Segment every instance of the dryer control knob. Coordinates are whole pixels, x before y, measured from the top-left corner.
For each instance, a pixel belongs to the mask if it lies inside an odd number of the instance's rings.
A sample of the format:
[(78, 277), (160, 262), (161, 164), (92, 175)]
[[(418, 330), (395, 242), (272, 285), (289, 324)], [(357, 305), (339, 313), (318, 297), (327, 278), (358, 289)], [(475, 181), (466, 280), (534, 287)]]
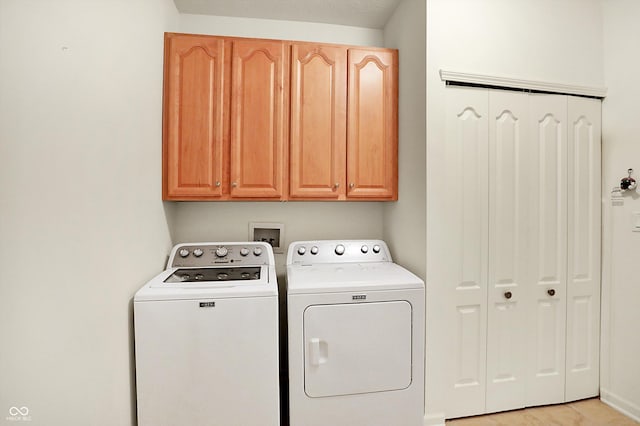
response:
[(240, 251), (240, 255), (244, 257), (248, 255), (249, 254), (249, 250), (246, 248), (242, 248)]
[(313, 246), (310, 250), (311, 254), (314, 255), (318, 254), (318, 252), (319, 250), (317, 246)]
[(364, 254), (366, 254), (369, 250), (367, 245), (363, 245), (361, 248), (361, 252)]
[(198, 248), (197, 248), (193, 250), (193, 255), (197, 257), (201, 257), (203, 254), (204, 253), (202, 249)]
[(179, 255), (184, 258), (188, 256), (189, 254), (189, 250), (185, 248), (183, 248), (179, 251)]
[(338, 244), (335, 249), (335, 253), (340, 256), (344, 254), (345, 250), (345, 249), (344, 245), (340, 244)]
[(306, 252), (306, 248), (304, 246), (300, 246), (297, 251), (298, 254), (300, 255), (304, 255)]
[(262, 253), (262, 249), (261, 247), (258, 247), (254, 248), (253, 252), (255, 256), (260, 256)]
[(215, 252), (216, 256), (220, 258), (225, 257), (228, 253), (228, 249), (225, 247), (218, 247)]
[(373, 252), (377, 254), (378, 253), (379, 253), (381, 249), (379, 245), (374, 245), (373, 248)]

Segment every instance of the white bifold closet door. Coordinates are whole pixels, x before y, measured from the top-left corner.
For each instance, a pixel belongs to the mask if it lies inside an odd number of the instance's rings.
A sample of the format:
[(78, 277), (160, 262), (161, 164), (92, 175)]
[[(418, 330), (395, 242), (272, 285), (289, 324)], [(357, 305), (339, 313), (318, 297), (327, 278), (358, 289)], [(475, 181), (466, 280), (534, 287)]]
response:
[(445, 413), (452, 413), (457, 417), (474, 415), (485, 412), (487, 353), (487, 311), (488, 212), (488, 108), (486, 89), (467, 88), (448, 91), (446, 109), (447, 113), (446, 136), (443, 161), (446, 186), (441, 189), (439, 206), (444, 209), (441, 226), (445, 229), (439, 251), (432, 256), (442, 256), (438, 263), (443, 278), (442, 303), (447, 303), (445, 317), (439, 327), (445, 328), (446, 342), (445, 347), (430, 350), (443, 350), (446, 354), (446, 390), (428, 389), (427, 392), (447, 392)]
[(601, 237), (601, 101), (596, 99), (568, 97), (568, 220), (567, 319), (566, 375), (565, 400), (570, 401), (599, 395), (600, 294), (601, 284), (600, 275)]
[(489, 236), (488, 301), (487, 380), (486, 411), (492, 412), (525, 406), (525, 376), (527, 345), (526, 317), (528, 300), (527, 287), (527, 270), (530, 260), (528, 256), (528, 229), (530, 184), (529, 180), (530, 146), (528, 99), (523, 93), (504, 91), (489, 91)]
[(530, 140), (529, 160), (530, 187), (527, 192), (528, 210), (531, 214), (528, 224), (530, 235), (526, 259), (530, 267), (528, 273), (528, 291), (527, 323), (524, 330), (527, 335), (527, 360), (526, 405), (530, 406), (564, 402), (566, 321), (567, 257), (567, 96), (531, 94), (527, 96), (530, 108)]
[(600, 101), (563, 95), (536, 94), (488, 89), (447, 87), (445, 154), (443, 172), (449, 185), (440, 195), (443, 224), (449, 238), (440, 243), (442, 251), (429, 256), (442, 256), (440, 276), (444, 277), (446, 313), (447, 346), (446, 418), (452, 418), (567, 401), (598, 395), (599, 385), (598, 351), (599, 339), (600, 238)]

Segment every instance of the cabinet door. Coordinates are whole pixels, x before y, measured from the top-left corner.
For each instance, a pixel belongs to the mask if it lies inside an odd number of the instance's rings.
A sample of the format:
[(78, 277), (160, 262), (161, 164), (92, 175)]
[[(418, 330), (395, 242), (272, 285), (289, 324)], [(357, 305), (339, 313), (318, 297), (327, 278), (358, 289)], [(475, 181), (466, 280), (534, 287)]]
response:
[(487, 413), (525, 407), (525, 380), (527, 291), (527, 270), (528, 216), (529, 212), (528, 197), (530, 190), (528, 178), (529, 172), (529, 110), (527, 94), (504, 91), (490, 91), (489, 98), (489, 210), (489, 258), (488, 279), (487, 394), (486, 403)]
[(225, 43), (221, 38), (173, 34), (165, 34), (165, 81), (164, 85), (163, 174), (163, 199), (175, 199), (194, 197), (216, 198), (221, 196), (225, 161), (223, 153), (223, 147), (225, 131), (224, 116), (227, 89), (225, 75)]
[(600, 228), (601, 142), (601, 100), (568, 97), (568, 213), (569, 217), (568, 238), (567, 317), (566, 380), (566, 401), (575, 400), (595, 396), (599, 394), (600, 271)]
[(230, 171), (230, 197), (249, 198), (280, 198), (284, 195), (283, 184), (285, 157), (286, 120), (287, 114), (286, 108), (289, 64), (287, 45), (280, 41), (234, 40), (232, 54), (231, 110)]
[(313, 44), (293, 44), (292, 49), (291, 115), (290, 156), (290, 197), (295, 198), (344, 198), (345, 190), (346, 126), (346, 94), (347, 74), (346, 67), (347, 49), (342, 47), (332, 47)]
[(398, 58), (397, 51), (390, 51), (359, 49), (348, 49), (348, 126), (347, 149), (347, 179), (348, 183), (347, 194), (348, 198), (397, 199), (397, 92), (398, 88), (397, 67)]
[(532, 406), (564, 402), (565, 354), (567, 243), (567, 135), (566, 97), (557, 95), (530, 95), (531, 115), (531, 144), (534, 149), (530, 154), (532, 182), (528, 191), (531, 197), (530, 248), (527, 260), (530, 264), (530, 312), (528, 316), (528, 341), (527, 405)]
[(438, 273), (442, 279), (433, 291), (440, 291), (447, 305), (443, 317), (432, 334), (443, 335), (444, 347), (437, 349), (446, 353), (445, 401), (445, 410), (447, 418), (475, 415), (485, 413), (487, 346), (487, 280), (488, 226), (488, 92), (484, 89), (446, 87), (446, 139), (443, 143), (442, 169), (447, 187), (439, 188), (441, 208), (446, 211), (438, 225), (443, 231), (438, 249)]

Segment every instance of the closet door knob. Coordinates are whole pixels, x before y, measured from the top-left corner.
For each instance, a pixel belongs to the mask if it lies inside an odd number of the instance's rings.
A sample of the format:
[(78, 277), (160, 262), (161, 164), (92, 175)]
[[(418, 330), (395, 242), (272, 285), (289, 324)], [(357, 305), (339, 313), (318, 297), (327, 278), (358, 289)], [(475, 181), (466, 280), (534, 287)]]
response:
[(512, 293), (511, 291), (507, 291), (504, 293), (504, 297), (507, 299), (510, 299), (512, 297)]
[(555, 290), (553, 289), (548, 289), (547, 292), (549, 296), (554, 296), (555, 294)]
[(221, 182), (220, 181), (216, 181), (215, 184), (216, 187), (220, 187), (221, 186)]

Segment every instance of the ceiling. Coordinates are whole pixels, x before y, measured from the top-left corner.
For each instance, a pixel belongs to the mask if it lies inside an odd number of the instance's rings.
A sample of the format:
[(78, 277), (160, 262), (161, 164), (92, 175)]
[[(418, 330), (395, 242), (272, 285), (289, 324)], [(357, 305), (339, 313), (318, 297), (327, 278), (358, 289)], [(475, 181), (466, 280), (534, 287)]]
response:
[(174, 0), (179, 13), (256, 18), (324, 23), (381, 29), (390, 17), (401, 0)]

